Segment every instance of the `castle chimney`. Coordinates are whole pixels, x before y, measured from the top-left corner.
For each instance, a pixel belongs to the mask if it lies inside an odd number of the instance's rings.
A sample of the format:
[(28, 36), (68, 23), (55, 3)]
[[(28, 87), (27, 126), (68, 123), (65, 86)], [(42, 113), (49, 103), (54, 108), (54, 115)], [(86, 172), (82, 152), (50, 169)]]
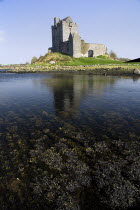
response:
[(57, 17), (55, 17), (54, 20), (54, 25), (57, 26), (57, 25), (60, 21), (61, 20)]

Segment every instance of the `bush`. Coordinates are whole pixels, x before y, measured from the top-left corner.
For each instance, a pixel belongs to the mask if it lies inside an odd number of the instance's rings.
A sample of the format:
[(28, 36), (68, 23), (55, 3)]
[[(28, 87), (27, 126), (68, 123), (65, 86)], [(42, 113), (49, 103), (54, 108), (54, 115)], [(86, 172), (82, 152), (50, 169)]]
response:
[(33, 57), (31, 61), (31, 64), (33, 64), (38, 60), (37, 57)]
[(114, 59), (117, 59), (117, 56), (115, 52), (113, 51), (110, 52), (110, 57)]

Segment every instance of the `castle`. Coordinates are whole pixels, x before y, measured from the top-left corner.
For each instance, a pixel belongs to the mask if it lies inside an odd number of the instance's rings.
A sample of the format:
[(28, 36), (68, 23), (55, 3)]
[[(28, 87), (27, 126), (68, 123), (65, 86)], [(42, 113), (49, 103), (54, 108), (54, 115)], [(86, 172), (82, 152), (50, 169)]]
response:
[(54, 24), (52, 27), (52, 48), (49, 48), (49, 52), (58, 52), (62, 53), (67, 54), (76, 58), (83, 57), (95, 57), (100, 55), (104, 55), (107, 51), (107, 47), (105, 45), (101, 44), (97, 44), (85, 43), (85, 41), (83, 40), (81, 40), (81, 38), (78, 32), (78, 25), (72, 21), (71, 17), (68, 17), (64, 19), (60, 20), (59, 18), (55, 17), (54, 20)]

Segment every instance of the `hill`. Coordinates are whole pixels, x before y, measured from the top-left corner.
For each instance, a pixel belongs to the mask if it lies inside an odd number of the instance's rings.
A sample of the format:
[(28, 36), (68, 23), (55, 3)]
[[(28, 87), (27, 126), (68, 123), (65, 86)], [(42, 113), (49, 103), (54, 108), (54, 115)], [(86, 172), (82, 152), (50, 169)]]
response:
[(48, 53), (43, 56), (39, 56), (41, 57), (34, 63), (46, 63), (46, 64), (52, 61), (54, 61), (56, 63), (67, 62), (72, 61), (73, 58), (67, 55), (66, 55), (59, 53)]
[(117, 60), (113, 60), (115, 59), (109, 58), (111, 57), (107, 54), (103, 56), (99, 56), (95, 58), (88, 57), (74, 58), (70, 56), (59, 53), (50, 53), (43, 56), (39, 56), (41, 57), (33, 64), (38, 65), (50, 65), (50, 62), (54, 61), (55, 63), (52, 65), (59, 65), (72, 66), (89, 65), (97, 65), (114, 64), (121, 64), (124, 62)]

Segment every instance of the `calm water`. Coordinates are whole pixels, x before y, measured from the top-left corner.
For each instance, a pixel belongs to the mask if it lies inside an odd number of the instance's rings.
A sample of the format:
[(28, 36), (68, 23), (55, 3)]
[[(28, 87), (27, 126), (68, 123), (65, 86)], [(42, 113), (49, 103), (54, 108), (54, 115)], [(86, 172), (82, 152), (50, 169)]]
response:
[(0, 73), (0, 197), (1, 209), (90, 209), (126, 209), (133, 208), (139, 205), (140, 189), (140, 110), (140, 78), (125, 77), (97, 76), (77, 74), (16, 74)]

